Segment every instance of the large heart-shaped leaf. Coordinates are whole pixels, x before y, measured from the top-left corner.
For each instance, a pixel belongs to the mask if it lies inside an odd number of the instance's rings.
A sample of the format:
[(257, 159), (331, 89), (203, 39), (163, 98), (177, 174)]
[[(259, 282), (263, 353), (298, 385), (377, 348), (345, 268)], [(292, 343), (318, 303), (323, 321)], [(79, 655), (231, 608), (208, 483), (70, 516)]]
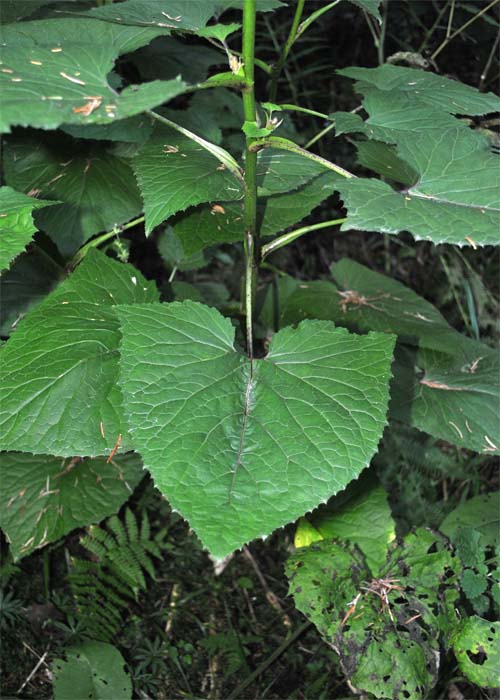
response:
[(144, 473), (140, 458), (133, 454), (117, 456), (109, 464), (105, 457), (90, 459), (75, 458), (65, 459), (43, 455), (35, 455), (24, 453), (5, 453), (0, 457), (2, 473), (2, 490), (0, 498), (0, 525), (8, 538), (14, 559), (20, 559), (34, 550), (58, 539), (76, 528), (95, 523), (116, 512), (129, 497)]
[(36, 230), (32, 214), (33, 210), (43, 208), (58, 203), (36, 199), (16, 191), (10, 187), (0, 187), (0, 272), (8, 268), (12, 262), (26, 247)]
[(214, 556), (222, 557), (253, 538), (266, 535), (318, 505), (359, 475), (376, 450), (386, 419), (389, 380), (394, 338), (384, 334), (354, 335), (327, 322), (311, 321), (284, 330), (273, 338), (266, 358), (252, 362), (234, 349), (234, 326), (215, 310), (189, 301), (158, 306), (150, 305), (129, 306), (118, 308), (123, 334), (120, 382), (134, 443), (159, 488), (188, 521)]
[(118, 56), (147, 44), (155, 37), (170, 32), (166, 27), (141, 27), (121, 26), (115, 22), (106, 22), (84, 18), (74, 19), (51, 19), (7, 25), (2, 30), (0, 83), (2, 87), (2, 113), (0, 121), (0, 132), (9, 131), (11, 125), (31, 126), (49, 129), (64, 123), (108, 123), (114, 120), (132, 116), (171, 99), (185, 90), (186, 84), (179, 80), (161, 81), (129, 86), (119, 94), (108, 84), (108, 76)]
[(142, 211), (142, 203), (133, 172), (127, 162), (100, 145), (81, 144), (68, 137), (59, 135), (10, 137), (5, 149), (5, 173), (7, 183), (19, 190), (38, 193), (43, 197), (58, 200), (61, 204), (36, 214), (36, 224), (51, 237), (64, 255), (72, 255), (84, 242), (97, 233), (111, 229), (128, 221)]
[(1, 351), (0, 380), (2, 395), (0, 410), (0, 429), (2, 433), (2, 449), (71, 457), (75, 455), (95, 456), (110, 452), (121, 434), (121, 447), (128, 446), (127, 427), (122, 415), (121, 394), (116, 384), (118, 368), (119, 323), (113, 311), (115, 304), (154, 301), (159, 297), (154, 284), (147, 282), (131, 265), (123, 265), (96, 251), (90, 251), (78, 269), (22, 321)]

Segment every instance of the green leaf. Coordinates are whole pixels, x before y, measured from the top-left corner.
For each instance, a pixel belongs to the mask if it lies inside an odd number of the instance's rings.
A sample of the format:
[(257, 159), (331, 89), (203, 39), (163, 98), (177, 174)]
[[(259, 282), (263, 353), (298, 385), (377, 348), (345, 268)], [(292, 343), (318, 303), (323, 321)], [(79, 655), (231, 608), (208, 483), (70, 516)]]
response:
[(65, 659), (56, 659), (53, 664), (52, 669), (54, 677), (54, 700), (73, 700), (77, 697), (93, 700), (130, 700), (132, 696), (132, 684), (129, 676), (125, 669), (125, 662), (118, 649), (109, 644), (96, 641), (86, 641), (82, 643), (65, 648)]
[(353, 4), (370, 14), (381, 23), (382, 21), (379, 10), (381, 0), (348, 0)]
[(393, 94), (405, 94), (416, 103), (422, 103), (451, 114), (472, 115), (481, 115), (500, 110), (500, 98), (492, 93), (481, 93), (476, 89), (457, 81), (417, 69), (385, 64), (376, 68), (349, 67), (337, 71), (338, 74), (357, 80), (355, 90), (366, 96), (375, 91), (382, 91), (386, 93), (386, 102), (392, 98)]
[(135, 445), (160, 490), (188, 521), (214, 556), (220, 558), (254, 538), (264, 536), (319, 504), (359, 475), (375, 451), (384, 426), (393, 339), (385, 335), (354, 336), (325, 322), (306, 322), (295, 330), (288, 328), (273, 337), (266, 359), (254, 361), (253, 371), (248, 359), (234, 349), (234, 327), (215, 310), (190, 301), (158, 306), (135, 306), (119, 308), (123, 335), (120, 385), (125, 396), (126, 410)]
[(2, 24), (18, 21), (33, 14), (36, 10), (45, 5), (49, 4), (52, 0), (3, 0), (0, 15), (0, 20)]
[(138, 68), (143, 79), (150, 80), (156, 79), (171, 80), (179, 76), (188, 83), (199, 83), (204, 81), (208, 76), (209, 71), (212, 66), (227, 63), (227, 58), (224, 53), (208, 46), (187, 43), (172, 37), (162, 37), (154, 40), (147, 46), (141, 48), (129, 58)]
[(453, 640), (453, 649), (460, 669), (470, 681), (480, 687), (487, 687), (496, 688), (500, 683), (500, 647), (499, 643), (500, 629), (500, 622), (491, 622), (476, 616), (467, 619)]
[[(235, 242), (243, 239), (243, 205), (238, 202), (219, 202), (212, 206), (199, 208), (189, 212), (175, 224), (175, 230), (180, 239), (187, 254), (193, 254), (210, 245)], [(324, 173), (289, 193), (276, 194), (272, 196), (259, 198), (258, 203), (258, 223), (260, 236), (270, 236), (299, 222), (308, 215), (334, 192), (336, 177), (333, 173)]]
[(364, 332), (372, 330), (396, 334), (403, 343), (455, 354), (458, 345), (467, 344), (467, 339), (452, 328), (437, 309), (411, 289), (391, 278), (376, 272), (352, 260), (345, 258), (331, 266), (331, 272), (335, 285), (326, 281), (304, 282), (288, 299), (283, 308), (283, 324), (290, 324), (314, 316), (340, 324), (358, 332)]
[(462, 588), (466, 596), (471, 600), (478, 597), (487, 590), (488, 579), (485, 576), (470, 569), (466, 569), (463, 573), (461, 583)]
[(183, 244), (175, 232), (171, 227), (167, 227), (161, 233), (157, 241), (158, 249), (161, 256), (164, 261), (170, 269), (190, 270), (197, 269), (204, 267), (208, 264), (208, 260), (204, 256), (201, 250), (191, 255), (186, 255)]
[(114, 155), (103, 146), (76, 142), (68, 137), (62, 138), (60, 135), (11, 137), (5, 147), (5, 176), (8, 184), (26, 192), (36, 192), (41, 196), (64, 203), (36, 214), (36, 224), (52, 238), (63, 255), (70, 256), (86, 241), (97, 233), (109, 230), (132, 219), (142, 211), (142, 203), (132, 170), (124, 159)]
[(440, 526), (440, 530), (454, 542), (460, 528), (473, 529), (481, 533), (480, 547), (495, 547), (500, 545), (500, 492), (493, 492), (488, 494), (475, 496), (461, 504), (446, 517)]
[(20, 559), (35, 550), (57, 540), (73, 530), (97, 522), (116, 512), (129, 497), (144, 474), (140, 458), (132, 454), (117, 456), (108, 464), (106, 458), (84, 459), (77, 457), (68, 460), (44, 455), (37, 456), (24, 453), (2, 453), (0, 458), (2, 469), (2, 490), (0, 498), (0, 525), (9, 539), (11, 551), (15, 560)]
[(153, 121), (148, 115), (143, 114), (106, 124), (72, 125), (62, 125), (62, 130), (75, 138), (84, 139), (119, 141), (142, 144), (148, 139), (153, 130)]
[(500, 454), (498, 436), (498, 409), (500, 393), (499, 353), (481, 343), (463, 338), (453, 355), (423, 348), (417, 352), (402, 349), (396, 353), (395, 378), (392, 387), (391, 416), (399, 420), (404, 420), (421, 430), (451, 443), (486, 454)]
[(57, 263), (42, 249), (37, 246), (32, 246), (27, 252), (22, 254), (14, 263), (0, 278), (0, 336), (8, 337), (26, 312), (43, 300), (59, 281), (65, 277), (65, 269)]
[[(282, 0), (256, 0), (256, 8), (258, 12), (267, 12), (279, 9), (285, 6), (285, 2)], [(243, 10), (243, 6), (244, 0), (217, 0), (216, 4), (218, 9), (221, 11), (228, 9), (236, 9)]]
[(410, 166), (398, 157), (393, 146), (377, 141), (366, 141), (357, 143), (357, 152), (358, 162), (363, 166), (392, 181), (410, 186), (417, 181), (418, 176)]
[(121, 394), (116, 385), (118, 366), (119, 325), (113, 309), (116, 304), (155, 301), (158, 295), (153, 283), (147, 283), (134, 267), (114, 261), (92, 249), (77, 270), (24, 319), (3, 348), (0, 375), (2, 394), (0, 424), (3, 434), (2, 449), (71, 457), (75, 455), (95, 456), (105, 454), (114, 447), (118, 436), (122, 435), (121, 447), (131, 449), (126, 425), (122, 415)]
[(500, 221), (499, 172), (497, 156), (490, 153), (487, 142), (477, 134), (457, 127), (420, 133), (398, 132), (397, 137), (397, 155), (418, 173), (418, 181), (406, 191), (398, 192), (385, 183), (378, 180), (354, 178), (338, 182), (338, 188), (348, 211), (348, 218), (341, 230), (355, 229), (396, 234), (406, 229), (418, 240), (430, 240), (436, 243), (452, 243), (458, 245), (480, 245), (497, 244), (499, 240)]
[(168, 127), (161, 126), (156, 129), (150, 139), (139, 151), (134, 160), (134, 165), (140, 189), (143, 197), (146, 220), (146, 232), (150, 233), (154, 228), (175, 213), (184, 210), (190, 206), (204, 202), (218, 200), (233, 200), (242, 198), (242, 184), (218, 159), (198, 143)]
[[(287, 573), (296, 606), (315, 624), (319, 631), (339, 654), (342, 668), (354, 687), (361, 691), (372, 693), (377, 698), (400, 697), (422, 698), (437, 681), (439, 640), (455, 626), (453, 606), (458, 596), (457, 588), (459, 564), (444, 547), (440, 537), (426, 530), (419, 530), (413, 535), (409, 535), (400, 547), (391, 548), (382, 580), (374, 579), (357, 547), (325, 540), (300, 549), (287, 562)], [(388, 597), (384, 606), (379, 595), (383, 589)], [(384, 587), (383, 580), (390, 583)]]
[[(395, 525), (387, 499), (387, 494), (383, 488), (362, 475), (360, 479), (350, 484), (345, 491), (331, 499), (327, 505), (321, 506), (305, 519), (320, 535), (320, 539), (340, 539), (356, 544), (365, 556), (367, 565), (374, 576), (380, 576), (385, 564), (389, 545), (395, 538)], [(296, 534), (296, 540), (301, 537), (301, 524)]]
[(0, 131), (9, 131), (11, 125), (30, 126), (52, 129), (62, 124), (107, 123), (137, 114), (173, 98), (185, 90), (186, 84), (179, 80), (161, 81), (129, 86), (120, 95), (108, 84), (108, 76), (118, 56), (136, 49), (168, 31), (163, 28), (125, 27), (115, 23), (80, 18), (76, 19), (51, 19), (8, 25), (2, 29), (2, 48), (0, 57), (4, 67), (0, 73), (3, 98)]
[(496, 417), (500, 392), (498, 355), (486, 345), (466, 338), (449, 326), (437, 309), (402, 284), (368, 269), (356, 262), (345, 259), (332, 266), (332, 274), (338, 286), (325, 281), (304, 283), (287, 298), (282, 308), (282, 320), (283, 324), (296, 323), (304, 318), (317, 317), (363, 332), (373, 330), (397, 334), (401, 343), (418, 347), (418, 351), (401, 348), (396, 355), (397, 363), (392, 388), (391, 414), (399, 420), (406, 420), (416, 427), (438, 437), (479, 452), (496, 453), (498, 446), (495, 438), (497, 434)]
[(36, 230), (32, 214), (33, 210), (42, 208), (56, 204), (57, 202), (39, 200), (16, 191), (9, 186), (0, 187), (0, 272), (7, 269), (11, 264), (26, 248)]
[(206, 25), (208, 21), (215, 13), (220, 4), (220, 0), (169, 0), (168, 7), (163, 0), (126, 0), (117, 7), (109, 4), (93, 8), (86, 13), (89, 16), (124, 25), (149, 26), (160, 27), (172, 30), (193, 32), (195, 33)]
[(271, 149), (264, 149), (258, 153), (257, 178), (260, 196), (267, 196), (280, 193), (287, 193), (302, 186), (314, 178), (325, 173), (324, 166), (312, 160), (306, 159), (301, 155), (281, 150)]

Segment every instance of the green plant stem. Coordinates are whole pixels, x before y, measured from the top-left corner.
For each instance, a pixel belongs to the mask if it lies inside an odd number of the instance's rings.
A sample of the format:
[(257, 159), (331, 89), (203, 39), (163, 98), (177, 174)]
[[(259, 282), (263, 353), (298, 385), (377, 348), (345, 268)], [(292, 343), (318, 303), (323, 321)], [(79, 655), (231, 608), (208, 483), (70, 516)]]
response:
[(69, 266), (72, 268), (76, 267), (84, 258), (90, 249), (100, 246), (101, 244), (127, 230), (145, 221), (145, 217), (141, 216), (123, 225), (114, 227), (111, 231), (102, 234), (93, 239), (79, 249), (71, 261)]
[(278, 237), (268, 244), (262, 246), (261, 251), (261, 258), (264, 259), (273, 252), (287, 245), (302, 236), (308, 233), (342, 224), (348, 219), (342, 217), (341, 219), (331, 220), (302, 227)]
[(252, 673), (228, 696), (228, 700), (236, 700), (242, 697), (242, 694), (251, 683), (257, 678), (271, 665), (276, 661), (296, 639), (302, 635), (304, 631), (313, 624), (309, 622), (304, 622), (297, 630), (284, 640), (284, 642)]
[(319, 9), (314, 12), (299, 26), (297, 34), (297, 38), (306, 31), (309, 26), (315, 21), (320, 18), (323, 14), (332, 9), (342, 1), (340, 0), (334, 0), (334, 1)]
[(306, 150), (308, 149), (327, 134), (333, 129), (335, 128), (335, 123), (334, 121), (320, 131), (306, 143), (304, 147)]
[(447, 45), (457, 36), (469, 26), (483, 15), (490, 9), (496, 5), (500, 0), (492, 0), (488, 5), (483, 8), (473, 17), (466, 22), (460, 27), (451, 34), (445, 38), (439, 46), (434, 52), (431, 57), (432, 62), (436, 58)]
[[(246, 257), (245, 284), (245, 301), (247, 350), (251, 363), (252, 372), (253, 348), (253, 306), (257, 268), (256, 262), (257, 216), (257, 151), (253, 151), (251, 147), (254, 139), (247, 136), (246, 140), (244, 177), (245, 183), (244, 208), (245, 251)], [(245, 85), (243, 89), (243, 99), (244, 117), (246, 122), (256, 122), (256, 108), (255, 103), (254, 80), (256, 0), (244, 0), (243, 13), (243, 43), (242, 50)]]
[[(294, 111), (318, 117), (325, 120), (333, 121), (333, 117), (329, 115), (310, 109), (303, 107), (298, 105), (285, 103), (286, 104), (278, 104), (274, 106), (280, 110), (280, 111), (285, 110), (290, 111)], [(261, 103), (261, 106), (266, 109), (266, 108), (270, 109), (270, 103)]]
[(299, 146), (290, 140), (278, 137), (269, 136), (264, 138), (253, 139), (249, 147), (250, 150), (256, 153), (265, 148), (273, 148), (290, 151), (298, 154), (306, 158), (314, 161), (322, 165), (327, 169), (331, 170), (346, 178), (354, 178), (356, 176), (343, 168), (320, 156), (312, 153)]
[(296, 8), (290, 31), (287, 39), (284, 45), (280, 56), (271, 74), (272, 78), (269, 93), (270, 102), (276, 100), (278, 80), (292, 46), (296, 39), (305, 4), (305, 0), (297, 0)]

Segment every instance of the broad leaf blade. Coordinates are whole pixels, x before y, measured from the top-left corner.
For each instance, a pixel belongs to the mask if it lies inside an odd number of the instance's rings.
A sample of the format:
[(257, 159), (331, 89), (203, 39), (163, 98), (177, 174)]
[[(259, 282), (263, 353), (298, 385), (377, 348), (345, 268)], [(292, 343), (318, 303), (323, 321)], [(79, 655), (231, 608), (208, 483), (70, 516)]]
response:
[(126, 425), (122, 415), (121, 396), (117, 387), (119, 327), (113, 308), (117, 303), (154, 302), (158, 297), (154, 284), (145, 281), (135, 268), (118, 263), (95, 251), (91, 251), (77, 270), (20, 323), (16, 331), (2, 349), (0, 376), (2, 395), (0, 422), (3, 435), (2, 446), (4, 450), (21, 451), (70, 457), (76, 454), (90, 456), (109, 453), (115, 445), (118, 435), (122, 436), (121, 447), (129, 445)]
[(332, 274), (338, 286), (325, 281), (302, 283), (299, 288), (290, 294), (283, 305), (282, 317), (283, 323), (296, 323), (305, 318), (320, 317), (362, 332), (373, 330), (397, 334), (400, 342), (412, 348), (400, 348), (396, 356), (395, 375), (392, 385), (391, 413), (394, 418), (406, 421), (418, 428), (447, 441), (481, 452), (495, 454), (498, 449), (496, 418), (500, 396), (498, 354), (486, 345), (467, 338), (450, 327), (437, 309), (410, 289), (353, 261), (345, 259), (332, 266)]
[(36, 230), (33, 220), (32, 211), (58, 203), (36, 199), (16, 191), (10, 187), (0, 187), (0, 272), (8, 268), (18, 255), (24, 251)]
[(476, 496), (462, 503), (450, 513), (446, 517), (441, 524), (439, 529), (453, 541), (461, 528), (477, 530), (481, 534), (480, 546), (493, 548), (500, 545), (500, 491)]
[(76, 19), (51, 19), (8, 25), (3, 28), (1, 58), (4, 67), (0, 75), (3, 96), (0, 132), (9, 131), (11, 125), (30, 126), (51, 129), (65, 123), (83, 124), (104, 123), (131, 116), (171, 99), (185, 90), (186, 86), (181, 80), (162, 81), (127, 87), (120, 96), (109, 85), (107, 77), (119, 55), (132, 51), (148, 43), (155, 37), (170, 32), (162, 27), (125, 27), (115, 23), (80, 18)]
[(108, 464), (106, 458), (87, 459), (75, 458), (66, 460), (44, 455), (37, 456), (24, 453), (4, 453), (0, 458), (2, 469), (2, 490), (0, 502), (0, 525), (9, 539), (11, 551), (15, 560), (28, 555), (34, 550), (58, 539), (75, 529), (95, 523), (116, 512), (129, 497), (144, 474), (140, 458), (132, 454), (116, 457)]
[(140, 150), (134, 160), (134, 166), (144, 203), (147, 233), (175, 213), (183, 210), (192, 205), (215, 200), (236, 200), (242, 197), (241, 183), (217, 158), (196, 142), (168, 127), (161, 126), (157, 128), (150, 139)]
[(390, 100), (394, 93), (405, 94), (416, 103), (423, 103), (449, 113), (475, 116), (498, 111), (500, 107), (500, 98), (492, 93), (481, 93), (476, 89), (455, 80), (417, 69), (386, 64), (375, 68), (350, 67), (336, 71), (341, 75), (354, 79), (358, 81), (355, 86), (356, 90), (366, 96), (377, 90), (389, 93), (386, 97), (386, 101)]
[(274, 337), (267, 358), (255, 361), (252, 378), (248, 359), (235, 351), (233, 326), (215, 310), (190, 302), (156, 306), (123, 307), (118, 310), (123, 326), (121, 387), (124, 393), (133, 439), (158, 487), (189, 522), (215, 557), (222, 557), (253, 538), (266, 535), (314, 507), (357, 477), (375, 451), (384, 426), (393, 339), (385, 335), (353, 336), (324, 322), (303, 323), (297, 330), (287, 329)]
[(65, 651), (66, 659), (55, 659), (52, 669), (54, 677), (54, 700), (70, 700), (75, 697), (97, 700), (130, 700), (132, 696), (132, 684), (129, 676), (125, 670), (125, 662), (118, 649), (109, 644), (93, 640), (89, 640), (79, 644), (67, 647)]
[(108, 149), (100, 145), (79, 144), (68, 137), (62, 138), (60, 134), (46, 137), (10, 137), (5, 148), (5, 173), (7, 183), (24, 192), (36, 192), (42, 197), (57, 200), (62, 203), (36, 215), (36, 224), (54, 240), (63, 255), (70, 256), (93, 235), (127, 222), (142, 211), (142, 203), (132, 170), (125, 160), (112, 154)]
[(500, 442), (498, 438), (498, 408), (500, 400), (500, 377), (498, 352), (481, 343), (463, 338), (453, 355), (423, 348), (417, 352), (400, 349), (397, 353), (392, 389), (391, 416), (399, 420), (404, 420), (421, 430), (454, 444), (486, 454), (500, 454)]
[(460, 669), (470, 681), (480, 687), (494, 688), (500, 686), (500, 648), (499, 644), (500, 630), (500, 622), (490, 622), (475, 615), (464, 621), (462, 627), (453, 639), (453, 648)]
[(390, 547), (383, 578), (390, 583), (385, 590), (385, 605), (381, 606), (380, 596), (375, 592), (380, 590), (380, 581), (372, 576), (359, 550), (354, 546), (326, 540), (298, 550), (288, 561), (287, 573), (296, 605), (317, 627), (319, 631), (338, 652), (343, 670), (354, 686), (379, 698), (399, 697), (401, 688), (411, 697), (424, 697), (437, 681), (439, 643), (442, 635), (455, 625), (453, 606), (457, 598), (459, 563), (444, 547), (441, 537), (424, 530), (417, 530), (415, 534), (409, 535), (400, 547)]
[(424, 239), (439, 243), (451, 243), (459, 245), (496, 245), (500, 239), (500, 210), (498, 157), (490, 152), (486, 141), (478, 135), (458, 127), (423, 134), (403, 133), (396, 134), (398, 155), (420, 175), (416, 184), (403, 192), (397, 192), (384, 182), (361, 178), (354, 178), (338, 183), (338, 188), (348, 210), (348, 219), (342, 230), (356, 229), (396, 234), (404, 230), (411, 232), (417, 240)]

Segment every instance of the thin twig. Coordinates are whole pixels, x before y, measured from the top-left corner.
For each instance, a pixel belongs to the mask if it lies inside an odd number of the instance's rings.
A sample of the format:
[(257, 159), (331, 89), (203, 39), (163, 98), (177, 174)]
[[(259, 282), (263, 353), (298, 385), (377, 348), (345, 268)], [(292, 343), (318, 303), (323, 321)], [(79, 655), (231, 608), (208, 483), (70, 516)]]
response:
[(474, 16), (471, 18), (449, 36), (447, 36), (436, 50), (431, 56), (431, 60), (435, 60), (436, 58), (447, 45), (457, 36), (474, 22), (487, 12), (490, 9), (496, 5), (500, 0), (493, 0)]
[[(49, 649), (47, 649), (41, 657), (39, 657), (38, 661), (28, 676), (20, 687), (16, 694), (18, 694), (22, 691), (31, 680), (43, 664), (47, 665), (45, 662)], [(29, 646), (23, 642), (23, 644), (30, 652), (36, 656), (38, 656)]]

